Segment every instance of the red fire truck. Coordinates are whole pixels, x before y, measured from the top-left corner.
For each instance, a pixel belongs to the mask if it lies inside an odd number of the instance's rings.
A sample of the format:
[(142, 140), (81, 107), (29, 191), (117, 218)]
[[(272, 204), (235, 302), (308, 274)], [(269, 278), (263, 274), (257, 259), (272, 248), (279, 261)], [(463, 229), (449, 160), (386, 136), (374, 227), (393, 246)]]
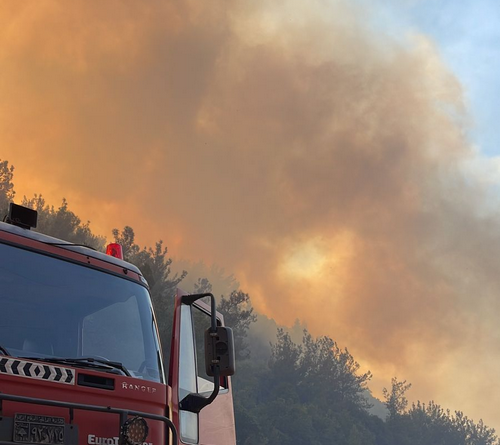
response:
[(120, 259), (120, 245), (110, 245), (107, 254), (31, 231), (29, 227), (36, 227), (36, 211), (11, 204), (7, 221), (0, 223), (0, 445), (38, 444), (61, 445), (159, 445), (182, 443), (228, 445), (236, 443), (230, 376), (234, 373), (234, 350), (231, 330), (223, 326), (222, 316), (216, 312), (214, 296), (210, 294), (187, 294), (177, 291), (172, 318), (173, 325), (168, 370), (164, 367), (157, 327), (147, 283), (138, 268)]

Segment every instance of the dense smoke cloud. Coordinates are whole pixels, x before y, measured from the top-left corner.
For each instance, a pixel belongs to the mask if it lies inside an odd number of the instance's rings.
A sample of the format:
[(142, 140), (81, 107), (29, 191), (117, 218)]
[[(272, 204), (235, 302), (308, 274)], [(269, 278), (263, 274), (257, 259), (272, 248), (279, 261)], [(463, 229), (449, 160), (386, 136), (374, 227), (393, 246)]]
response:
[(238, 279), (258, 310), (286, 325), (302, 318), (314, 334), (327, 334), (350, 348), (356, 358), (375, 373), (375, 393), (395, 374), (413, 382), (416, 396), (430, 398), (493, 422), (500, 397), (489, 390), (490, 376), (497, 374), (500, 331), (495, 320), (499, 305), (499, 280), (496, 271), (500, 227), (474, 177), (464, 177), (462, 166), (473, 156), (465, 136), (467, 122), (460, 85), (442, 63), (432, 43), (421, 36), (408, 36), (398, 43), (370, 24), (368, 13), (344, 1), (319, 2), (280, 1), (189, 2), (75, 1), (71, 5), (48, 1), (6, 4), (0, 14), (0, 59), (2, 66), (0, 139), (3, 157), (15, 165), (17, 194), (43, 193), (52, 204), (65, 196), (73, 209), (104, 233), (125, 224), (132, 225), (143, 244), (162, 238), (175, 256), (218, 264)]

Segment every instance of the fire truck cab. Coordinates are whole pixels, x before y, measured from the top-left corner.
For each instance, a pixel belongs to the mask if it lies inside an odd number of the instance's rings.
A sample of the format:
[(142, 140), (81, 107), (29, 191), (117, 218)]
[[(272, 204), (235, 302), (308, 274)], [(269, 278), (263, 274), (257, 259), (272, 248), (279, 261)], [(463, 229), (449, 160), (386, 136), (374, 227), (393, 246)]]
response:
[(216, 313), (214, 296), (210, 294), (189, 295), (177, 290), (172, 318), (172, 334), (168, 370), (164, 366), (157, 326), (147, 283), (138, 268), (119, 258), (32, 231), (30, 227), (36, 226), (36, 216), (32, 210), (11, 204), (8, 221), (0, 223), (0, 444), (99, 445), (164, 445), (170, 443), (233, 445), (236, 441), (230, 375), (234, 374), (234, 353), (231, 329), (224, 327), (221, 314)]

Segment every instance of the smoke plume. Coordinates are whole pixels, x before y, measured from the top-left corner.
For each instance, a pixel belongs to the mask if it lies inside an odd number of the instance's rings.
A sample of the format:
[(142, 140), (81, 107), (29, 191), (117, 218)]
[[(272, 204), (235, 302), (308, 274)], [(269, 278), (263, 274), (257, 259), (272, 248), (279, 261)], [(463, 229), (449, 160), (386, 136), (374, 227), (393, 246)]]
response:
[(41, 193), (53, 204), (66, 196), (72, 208), (103, 234), (129, 223), (143, 244), (162, 238), (174, 256), (216, 264), (233, 274), (251, 296), (256, 310), (290, 326), (299, 317), (314, 334), (327, 334), (348, 347), (355, 357), (376, 376), (371, 388), (378, 394), (394, 374), (413, 382), (413, 397), (430, 398), (493, 424), (497, 419), (500, 394), (491, 390), (492, 378), (499, 370), (500, 330), (495, 316), (499, 311), (500, 280), (497, 271), (500, 224), (483, 185), (463, 169), (475, 156), (466, 137), (469, 122), (460, 85), (441, 60), (433, 43), (424, 36), (408, 34), (398, 42), (370, 22), (370, 13), (345, 0), (331, 1), (151, 1), (111, 0), (104, 2), (43, 0), (5, 3), (0, 13), (1, 113), (0, 129), (1, 157), (15, 165), (17, 195)]

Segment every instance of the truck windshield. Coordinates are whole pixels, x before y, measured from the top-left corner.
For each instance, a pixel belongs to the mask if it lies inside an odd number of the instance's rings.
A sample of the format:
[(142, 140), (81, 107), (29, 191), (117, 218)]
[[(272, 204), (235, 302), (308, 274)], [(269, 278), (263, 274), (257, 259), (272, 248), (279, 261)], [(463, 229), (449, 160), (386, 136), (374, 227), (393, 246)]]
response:
[(121, 363), (133, 377), (162, 382), (163, 378), (157, 333), (148, 291), (139, 284), (95, 269), (8, 245), (0, 244), (0, 343), (12, 356), (38, 358), (66, 358), (93, 357), (101, 362), (108, 360)]

